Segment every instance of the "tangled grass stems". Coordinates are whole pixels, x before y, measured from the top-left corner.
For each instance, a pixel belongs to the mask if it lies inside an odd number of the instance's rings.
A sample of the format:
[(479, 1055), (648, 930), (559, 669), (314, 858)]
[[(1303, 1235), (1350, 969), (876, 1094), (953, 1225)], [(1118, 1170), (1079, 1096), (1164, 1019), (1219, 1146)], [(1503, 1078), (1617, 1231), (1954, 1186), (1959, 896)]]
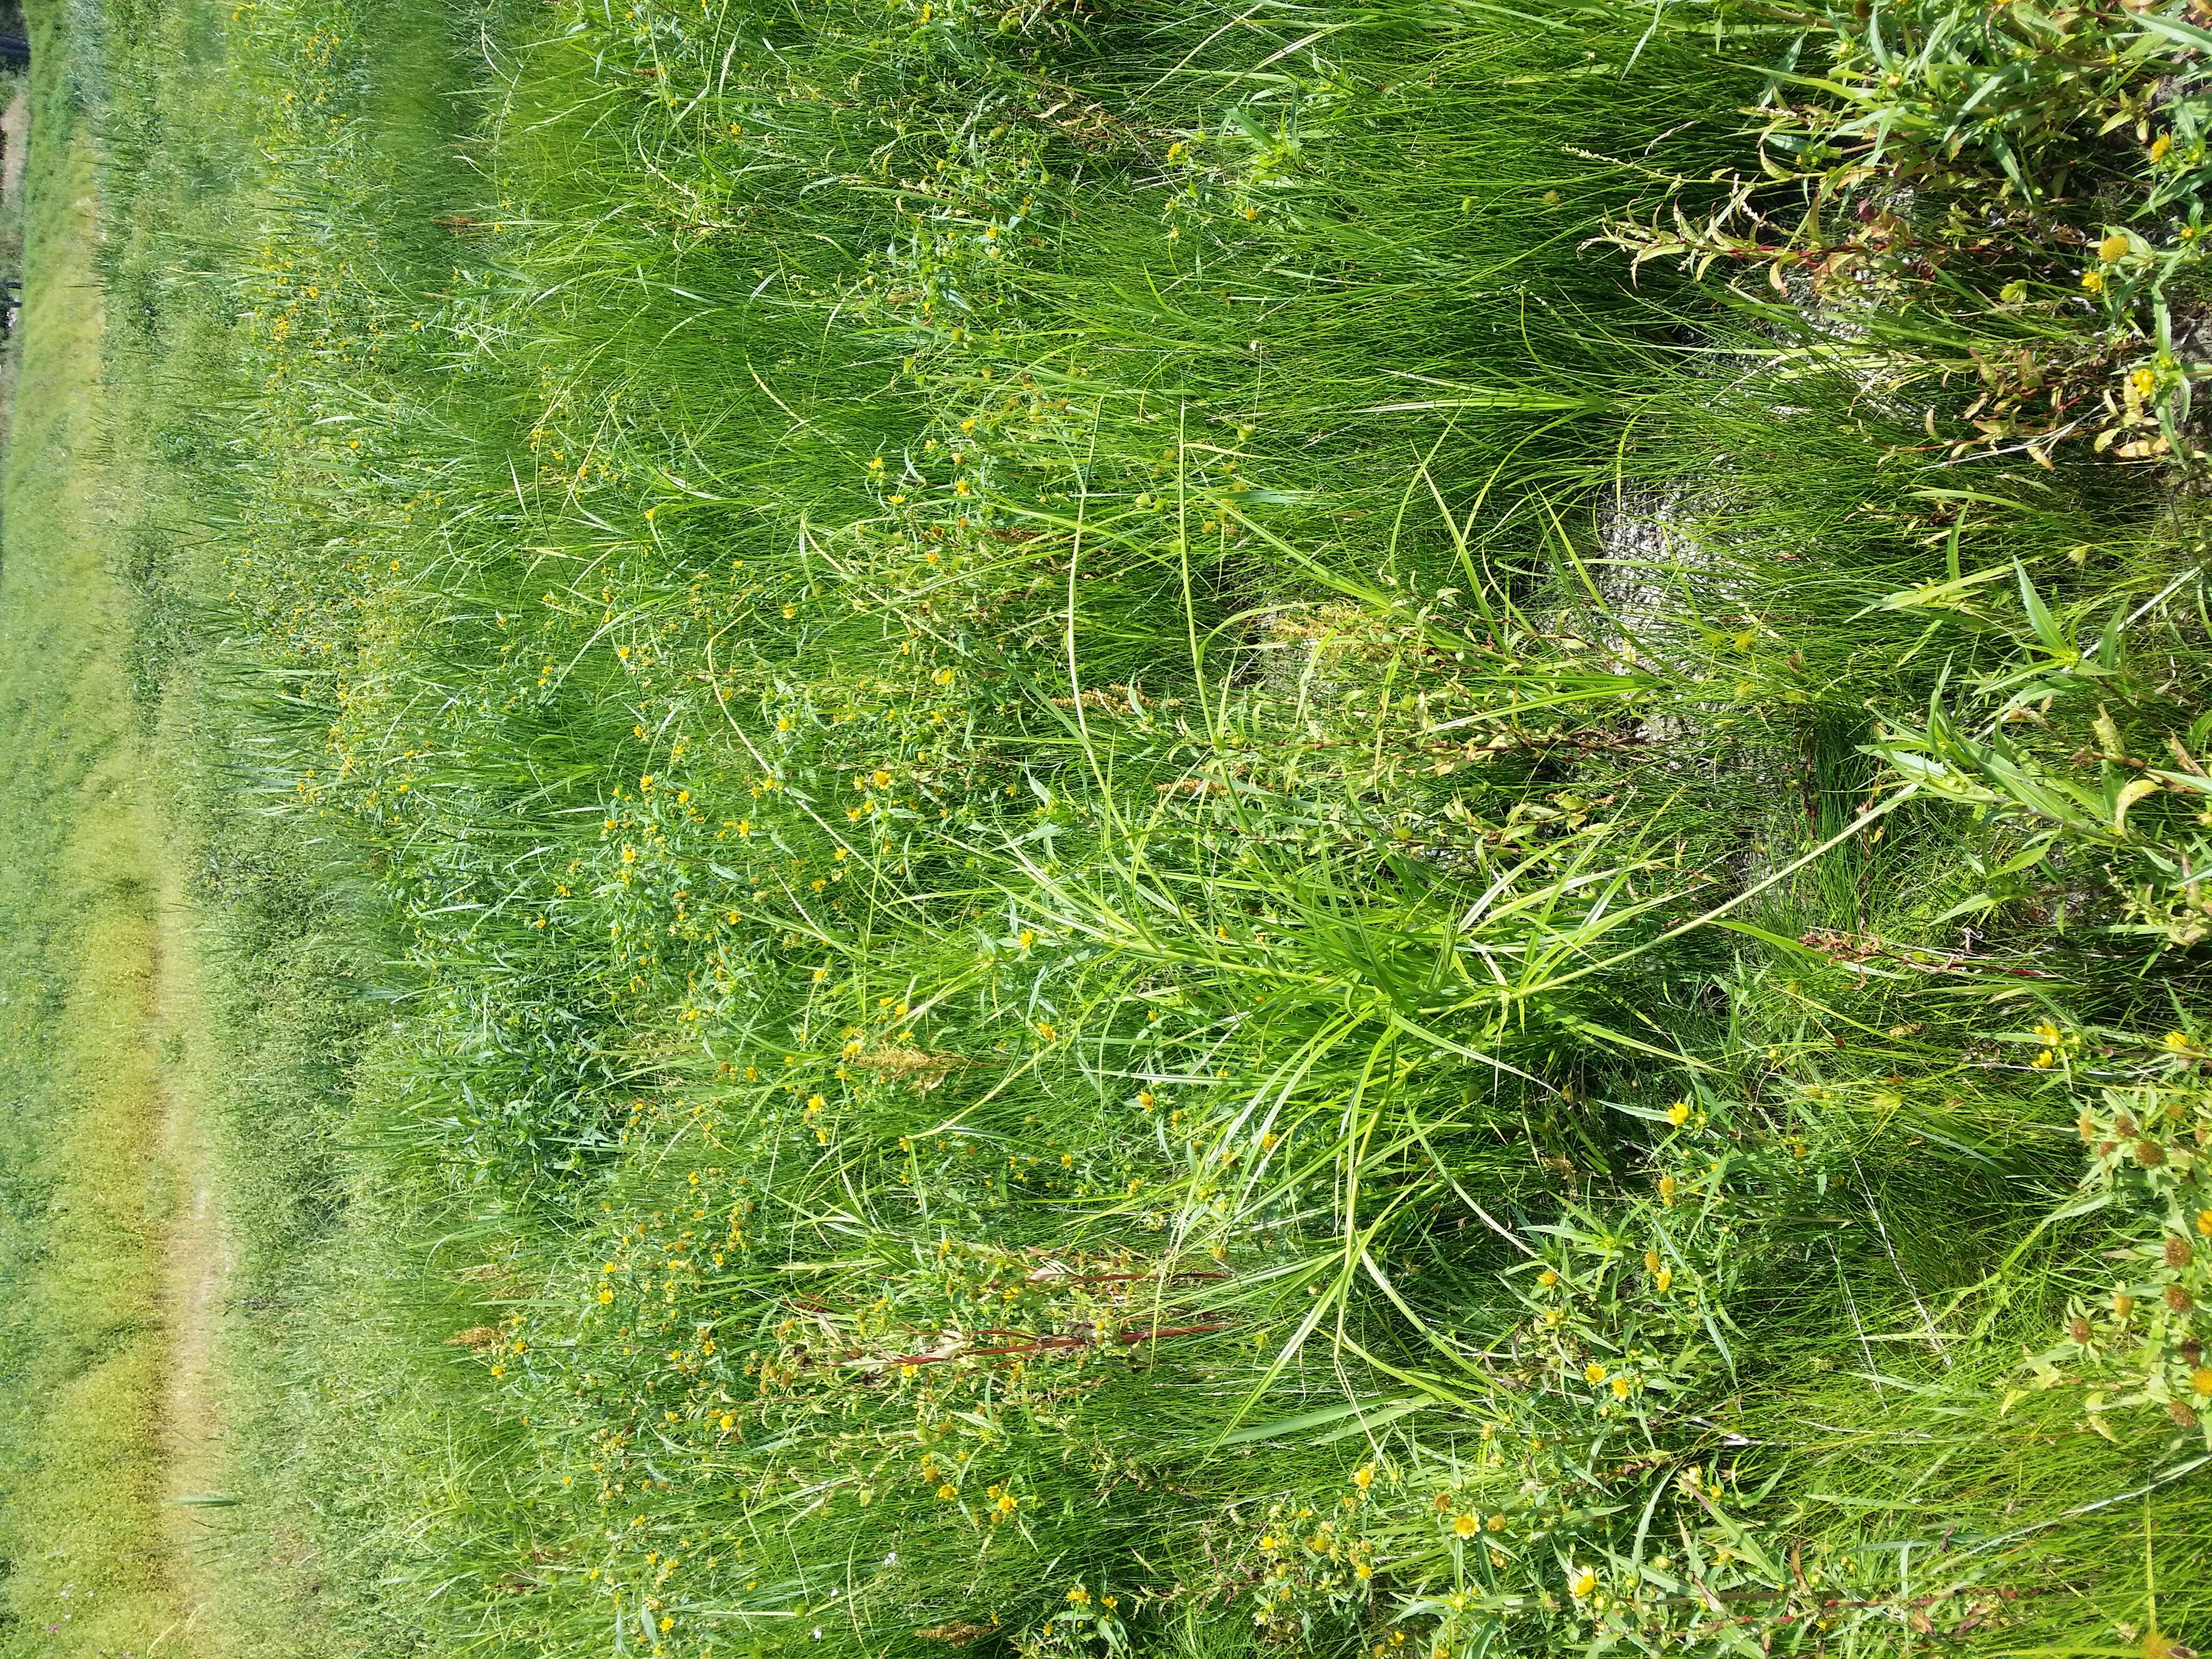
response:
[[(297, 814), (364, 844), (398, 936), (381, 1167), (444, 1218), (417, 1243), (459, 1298), (434, 1362), (482, 1391), (451, 1423), (435, 1495), (384, 1517), (390, 1578), (448, 1651), (1097, 1651), (1880, 1650), (2134, 1644), (2201, 1626), (2208, 1540), (2185, 1471), (2201, 1439), (2188, 1233), (2203, 1096), (2190, 815), (2202, 637), (2194, 511), (2136, 465), (1926, 448), (1923, 413), (1774, 333), (1775, 319), (1595, 246), (1654, 186), (1688, 192), (1756, 152), (1740, 117), (1802, 24), (1759, 7), (1138, 9), (636, 3), (453, 10), (480, 49), (462, 167), (417, 144), (440, 39), (380, 64), (375, 0), (254, 0), (145, 61), (109, 104), (120, 237), (106, 256), (178, 466), (204, 494), (198, 593), (263, 676), (254, 715)], [(202, 134), (213, 187), (161, 156), (164, 88), (215, 60), (251, 147)], [(2021, 781), (2081, 771), (2066, 822)]]

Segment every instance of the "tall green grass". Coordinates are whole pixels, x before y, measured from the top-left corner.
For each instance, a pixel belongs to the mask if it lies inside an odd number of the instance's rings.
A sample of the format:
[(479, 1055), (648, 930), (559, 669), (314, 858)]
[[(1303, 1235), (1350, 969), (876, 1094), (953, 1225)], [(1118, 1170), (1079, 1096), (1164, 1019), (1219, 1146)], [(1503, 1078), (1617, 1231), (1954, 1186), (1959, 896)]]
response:
[[(2208, 1575), (2184, 1313), (2051, 1346), (2191, 1190), (2084, 1160), (2074, 1120), (2111, 1084), (2199, 1113), (2194, 956), (2129, 927), (2090, 853), (2001, 872), (2029, 843), (2002, 787), (1961, 811), (1972, 754), (1938, 741), (1961, 689), (2027, 684), (2118, 615), (2112, 667), (2142, 709), (2112, 765), (2196, 696), (2197, 550), (2185, 512), (2140, 470), (1916, 451), (1919, 420), (1735, 305), (1595, 244), (1655, 186), (1749, 165), (1746, 123), (1795, 27), (1759, 15), (1406, 4), (1244, 9), (587, 3), (452, 12), (445, 40), (387, 53), (377, 4), (252, 3), (192, 15), (172, 64), (219, 61), (238, 132), (185, 124), (235, 183), (196, 221), (118, 162), (144, 374), (172, 398), (205, 505), (193, 599), (251, 665), (258, 766), (294, 826), (365, 848), (397, 930), (375, 1157), (439, 1212), (406, 1224), (409, 1249), (495, 1310), (447, 1319), (477, 1404), (452, 1418), (451, 1476), (386, 1523), (400, 1613), (445, 1652), (1066, 1651), (2105, 1650), (2199, 1628)], [(2126, 1349), (2158, 1367), (2124, 1408), (2039, 1387)], [(2100, 695), (2090, 649), (2040, 714), (2056, 744)], [(451, 155), (434, 140), (438, 95), (474, 116)]]

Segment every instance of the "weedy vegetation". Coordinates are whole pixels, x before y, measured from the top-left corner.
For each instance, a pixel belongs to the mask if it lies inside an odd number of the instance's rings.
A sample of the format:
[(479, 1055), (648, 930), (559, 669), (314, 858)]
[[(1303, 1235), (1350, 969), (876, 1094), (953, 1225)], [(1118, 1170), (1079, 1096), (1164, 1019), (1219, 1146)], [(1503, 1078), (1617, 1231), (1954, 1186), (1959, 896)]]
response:
[(584, 0), (398, 8), (377, 0), (112, 0), (68, 12), (73, 65), (104, 146), (110, 346), (167, 530), (141, 572), (146, 695), (173, 712), (210, 846), (260, 849), (206, 901), (240, 939), (238, 1030), (296, 992), (316, 1013), (262, 1036), (299, 1112), (234, 1103), (241, 1153), (285, 1126), (273, 1194), (342, 1168), (268, 1248), (262, 1502), (323, 1551), (313, 1615), (374, 1652), (729, 1654), (2180, 1653), (2212, 1635), (2212, 1210), (2203, 411), (2208, 19), (2185, 4), (1955, 1), (1140, 5), (1072, 0)]

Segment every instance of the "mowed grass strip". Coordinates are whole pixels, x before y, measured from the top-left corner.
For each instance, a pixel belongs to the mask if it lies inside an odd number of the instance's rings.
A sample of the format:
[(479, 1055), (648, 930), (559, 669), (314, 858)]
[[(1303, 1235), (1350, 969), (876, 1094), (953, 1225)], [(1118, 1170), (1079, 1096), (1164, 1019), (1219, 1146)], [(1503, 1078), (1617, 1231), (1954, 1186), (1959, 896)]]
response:
[(0, 586), (0, 853), (9, 873), (0, 901), (5, 1019), (1, 1233), (8, 1264), (0, 1457), (0, 1650), (76, 1655), (140, 1650), (179, 1620), (161, 1454), (168, 1342), (161, 1299), (165, 1231), (176, 1196), (161, 1146), (160, 1061), (150, 1040), (157, 933), (155, 839), (125, 666), (131, 622), (100, 496), (101, 306), (93, 267), (94, 160), (85, 134), (58, 97), (49, 55), (37, 75), (24, 214), (25, 320), (15, 341)]

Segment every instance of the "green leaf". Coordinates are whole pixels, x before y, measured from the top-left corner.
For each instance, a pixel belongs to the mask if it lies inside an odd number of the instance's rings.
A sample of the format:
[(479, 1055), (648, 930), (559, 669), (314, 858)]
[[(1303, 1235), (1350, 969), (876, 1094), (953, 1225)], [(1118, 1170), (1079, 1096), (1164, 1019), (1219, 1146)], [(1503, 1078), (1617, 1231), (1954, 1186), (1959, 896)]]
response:
[(2061, 629), (2055, 617), (2042, 600), (2027, 576), (2024, 568), (2016, 564), (2023, 606), (2038, 640), (2054, 653), (2070, 656), (2074, 653), (2070, 638)]
[(1413, 1395), (1385, 1401), (1352, 1401), (1263, 1424), (1249, 1425), (1224, 1435), (1217, 1444), (1227, 1446), (1273, 1439), (1336, 1424), (1355, 1416), (1360, 1419), (1338, 1432), (1309, 1443), (1321, 1444), (1427, 1407), (1434, 1401)]
[(2212, 32), (2178, 19), (2154, 15), (2145, 15), (2139, 20), (2147, 35), (2161, 37), (2172, 43), (2212, 54)]
[(1924, 584), (1917, 587), (1889, 594), (1869, 610), (1881, 611), (1916, 608), (1956, 608), (1958, 603), (1973, 586), (2001, 578), (2008, 573), (2004, 566), (1986, 568), (1947, 580)]

